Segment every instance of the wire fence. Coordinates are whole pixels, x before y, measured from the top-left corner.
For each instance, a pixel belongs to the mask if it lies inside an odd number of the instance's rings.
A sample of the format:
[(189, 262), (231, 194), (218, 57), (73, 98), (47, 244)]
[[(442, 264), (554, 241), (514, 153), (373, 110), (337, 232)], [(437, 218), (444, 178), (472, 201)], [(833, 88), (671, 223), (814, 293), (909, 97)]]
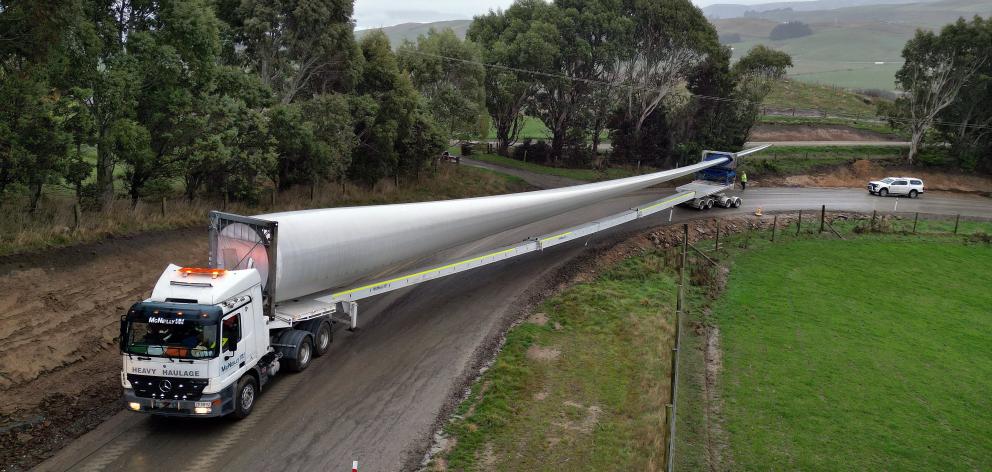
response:
[(992, 214), (985, 216), (915, 212), (873, 211), (869, 213), (828, 209), (825, 204), (818, 210), (802, 210), (772, 213), (734, 218), (706, 220), (683, 224), (679, 246), (679, 274), (670, 378), (670, 403), (666, 405), (666, 471), (675, 471), (680, 351), (682, 347), (682, 325), (686, 315), (685, 291), (686, 287), (686, 271), (690, 269), (695, 277), (695, 268), (702, 266), (718, 269), (729, 252), (784, 242), (813, 239), (850, 240), (861, 236), (880, 235), (904, 236), (911, 242), (914, 236), (937, 236), (961, 243), (992, 243)]

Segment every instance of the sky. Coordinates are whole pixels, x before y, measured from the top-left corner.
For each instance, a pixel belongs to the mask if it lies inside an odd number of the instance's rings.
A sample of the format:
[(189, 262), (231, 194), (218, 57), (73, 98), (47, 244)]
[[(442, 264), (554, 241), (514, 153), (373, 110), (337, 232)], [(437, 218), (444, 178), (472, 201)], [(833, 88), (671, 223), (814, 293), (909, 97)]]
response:
[[(354, 17), (357, 24), (356, 29), (363, 29), (390, 26), (402, 23), (413, 22), (421, 23), (445, 20), (470, 19), (475, 15), (484, 13), (492, 9), (509, 7), (513, 0), (439, 0), (421, 1), (399, 0), (356, 0)], [(699, 6), (705, 6), (714, 3), (733, 3), (744, 4), (765, 3), (773, 0), (692, 0)]]

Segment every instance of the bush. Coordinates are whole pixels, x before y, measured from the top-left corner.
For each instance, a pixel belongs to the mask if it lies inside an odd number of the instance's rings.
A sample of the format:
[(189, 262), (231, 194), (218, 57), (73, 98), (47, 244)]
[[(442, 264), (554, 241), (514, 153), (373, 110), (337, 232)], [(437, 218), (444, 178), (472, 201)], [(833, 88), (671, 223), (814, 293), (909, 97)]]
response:
[(513, 149), (512, 156), (515, 159), (530, 162), (546, 162), (549, 160), (551, 148), (544, 140), (539, 140), (535, 143), (528, 138), (524, 140), (521, 144)]
[(812, 30), (808, 25), (799, 21), (792, 21), (776, 25), (772, 30), (769, 37), (772, 40), (781, 40), (797, 38), (812, 35)]

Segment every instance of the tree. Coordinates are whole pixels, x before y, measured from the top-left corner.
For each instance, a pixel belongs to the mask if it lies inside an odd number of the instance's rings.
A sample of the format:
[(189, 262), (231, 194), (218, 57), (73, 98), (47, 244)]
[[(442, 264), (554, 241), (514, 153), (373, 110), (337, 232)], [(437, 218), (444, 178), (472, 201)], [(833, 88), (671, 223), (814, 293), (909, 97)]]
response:
[(480, 117), (485, 112), (485, 68), (477, 63), (482, 59), (479, 47), (469, 39), (460, 40), (450, 28), (439, 32), (433, 29), (418, 38), (416, 44), (406, 40), (397, 51), (397, 58), (400, 68), (408, 73), (414, 86), (427, 103), (427, 107), (436, 123), (451, 137), (461, 140), (466, 140), (481, 133), (479, 129)]
[(932, 126), (938, 114), (953, 104), (964, 86), (968, 84), (989, 59), (987, 45), (976, 44), (969, 41), (959, 41), (954, 29), (965, 27), (963, 18), (956, 25), (944, 28), (941, 34), (919, 30), (903, 49), (904, 64), (896, 75), (897, 81), (906, 94), (898, 100), (904, 103), (909, 116), (907, 126), (911, 135), (911, 144), (907, 161), (911, 164), (918, 155), (925, 134)]
[(676, 91), (677, 87), (683, 84), (706, 57), (706, 51), (698, 46), (701, 33), (706, 34), (706, 22), (700, 11), (687, 2), (678, 0), (655, 1), (647, 0), (635, 0), (633, 4), (632, 15), (636, 22), (633, 47), (629, 56), (624, 59), (622, 69), (626, 71), (624, 79), (629, 86), (626, 95), (628, 119), (634, 122), (634, 133), (639, 132), (644, 122), (666, 98)]
[(667, 0), (661, 1), (631, 0), (627, 7), (636, 24), (632, 48), (621, 69), (625, 71), (623, 105), (613, 117), (611, 134), (615, 158), (625, 161), (651, 161), (658, 166), (669, 166), (678, 158), (691, 154), (705, 146), (700, 142), (718, 134), (721, 100), (693, 99), (693, 94), (710, 97), (728, 97), (734, 93), (734, 82), (729, 69), (729, 49), (720, 45), (717, 33), (699, 9), (686, 0)]
[(549, 65), (558, 53), (558, 31), (551, 21), (552, 6), (542, 0), (519, 0), (502, 12), (490, 12), (485, 15), (475, 17), (468, 30), (467, 37), (482, 47), (483, 61), (491, 66), (485, 73), (486, 107), (496, 133), (497, 153), (507, 156), (509, 146), (515, 143), (522, 125), (522, 120), (537, 89), (537, 76), (522, 71), (551, 71)]
[(127, 188), (133, 204), (137, 203), (146, 184), (155, 180), (171, 178), (185, 161), (189, 160), (209, 128), (208, 122), (219, 103), (215, 96), (219, 45), (219, 23), (206, 0), (156, 1), (154, 9), (146, 10), (140, 22), (141, 28), (130, 31), (124, 56), (137, 82), (130, 91), (133, 106), (131, 116), (116, 119), (111, 126), (114, 156), (126, 165)]
[(770, 32), (769, 39), (776, 41), (803, 37), (811, 35), (813, 33), (810, 27), (805, 23), (798, 21), (790, 21), (785, 23), (781, 23), (775, 26)]
[(231, 40), (227, 55), (251, 69), (261, 78), (262, 82), (276, 93), (281, 103), (288, 104), (305, 92), (312, 94), (346, 91), (353, 87), (357, 71), (353, 68), (356, 55), (351, 18), (354, 3), (350, 0), (245, 0), (240, 2), (225, 0), (218, 3), (219, 16), (230, 25)]
[(736, 106), (736, 113), (732, 115), (727, 115), (725, 119), (734, 121), (737, 125), (732, 133), (745, 139), (749, 134), (760, 113), (761, 104), (770, 92), (773, 83), (784, 79), (787, 69), (793, 66), (790, 54), (774, 50), (762, 45), (757, 45), (746, 54), (733, 66), (732, 71), (736, 84), (734, 97)]
[(551, 133), (551, 158), (558, 161), (563, 155), (566, 147), (573, 148), (581, 145), (584, 133), (575, 133), (580, 106), (597, 82), (602, 82), (603, 76), (612, 73), (619, 64), (618, 57), (623, 48), (624, 41), (613, 40), (627, 35), (633, 27), (630, 18), (624, 15), (621, 0), (557, 0), (550, 16), (559, 33), (558, 46), (559, 53), (549, 59), (554, 74), (539, 77), (540, 87), (536, 95), (537, 114)]
[(979, 170), (992, 171), (992, 108), (987, 105), (992, 102), (992, 54), (986, 46), (992, 42), (992, 20), (975, 17), (970, 22), (959, 21), (944, 28), (940, 36), (952, 44), (957, 44), (958, 48), (984, 52), (984, 57), (978, 59), (979, 64), (967, 84), (961, 88), (953, 103), (940, 112), (935, 120), (935, 125), (941, 139), (950, 145), (950, 154), (960, 168), (971, 170)]

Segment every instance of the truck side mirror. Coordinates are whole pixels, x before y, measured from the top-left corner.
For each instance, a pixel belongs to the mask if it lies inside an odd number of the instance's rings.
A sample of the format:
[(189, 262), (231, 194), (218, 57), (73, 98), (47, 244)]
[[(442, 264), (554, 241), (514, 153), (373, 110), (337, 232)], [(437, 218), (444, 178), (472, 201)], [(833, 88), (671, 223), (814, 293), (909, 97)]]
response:
[(127, 329), (127, 325), (126, 316), (122, 315), (120, 319), (119, 338), (119, 348), (122, 353), (125, 352), (125, 348), (127, 343), (126, 339)]
[(238, 343), (236, 342), (230, 343), (228, 350), (231, 352), (236, 352)]

